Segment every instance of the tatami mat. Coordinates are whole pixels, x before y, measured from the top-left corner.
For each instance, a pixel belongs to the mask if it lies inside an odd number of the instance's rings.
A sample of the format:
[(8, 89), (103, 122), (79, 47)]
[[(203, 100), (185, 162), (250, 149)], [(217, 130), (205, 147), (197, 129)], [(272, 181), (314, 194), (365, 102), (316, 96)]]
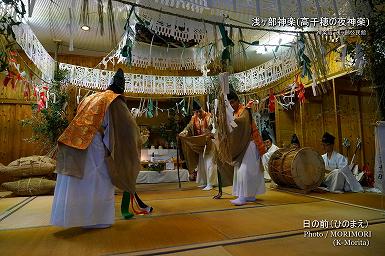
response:
[[(303, 233), (285, 236), (270, 236), (268, 239), (264, 236), (257, 236), (253, 237), (254, 241), (248, 242), (234, 242), (230, 245), (218, 246), (208, 244), (202, 244), (200, 249), (196, 249), (181, 247), (170, 248), (170, 250), (179, 251), (174, 253), (165, 253), (161, 255), (170, 256), (249, 256), (262, 255), (271, 256), (282, 255), (293, 256), (324, 255), (332, 256), (347, 255), (352, 256), (369, 255), (376, 256), (383, 255), (384, 249), (382, 233), (383, 235), (385, 228), (385, 223), (370, 225), (367, 230), (371, 232), (371, 237), (365, 238), (342, 238), (330, 237), (331, 231), (319, 231), (325, 238), (305, 238)], [(143, 255), (156, 255), (157, 250), (146, 251), (134, 253), (117, 254), (120, 256)], [(341, 245), (335, 246), (332, 242), (337, 239)], [(337, 232), (348, 232), (352, 229), (342, 229)], [(226, 243), (232, 241), (223, 241)]]
[(0, 229), (6, 229), (19, 228), (45, 226), (49, 225), (50, 219), (51, 209), (53, 196), (40, 196), (31, 201), (27, 204), (22, 207), (0, 222)]
[[(37, 197), (0, 222), (0, 249), (1, 255), (106, 255), (150, 255), (146, 252), (161, 251), (175, 256), (206, 255), (240, 256), (247, 255), (342, 255), (341, 250), (330, 246), (330, 241), (319, 239), (303, 239), (303, 220), (343, 220), (350, 219), (380, 222), (385, 222), (385, 215), (382, 211), (329, 201), (303, 195), (269, 189), (266, 194), (258, 196), (257, 202), (238, 207), (231, 205), (229, 201), (233, 197), (228, 194), (228, 189), (221, 200), (215, 200), (211, 198), (217, 191), (203, 191), (189, 182), (190, 187), (181, 189), (171, 187), (178, 184), (154, 185), (142, 185), (139, 193), (144, 201), (155, 208), (154, 213), (146, 216), (136, 216), (130, 220), (122, 220), (119, 213), (121, 194), (116, 195), (116, 205), (117, 221), (111, 228), (100, 230), (84, 230), (80, 228), (65, 229), (49, 226), (52, 196)], [(373, 231), (373, 245), (385, 251), (385, 243), (379, 243), (385, 236), (384, 224), (376, 224), (368, 227)], [(314, 254), (308, 247), (316, 248), (318, 243), (321, 247), (320, 254)], [(379, 255), (372, 247), (368, 247), (368, 255)], [(12, 205), (24, 198), (13, 198), (7, 202)], [(360, 255), (349, 249), (350, 255)], [(359, 252), (364, 251), (360, 247)], [(186, 248), (181, 250), (176, 248)]]
[[(172, 215), (212, 211), (218, 211), (230, 209), (234, 209), (234, 207), (230, 202), (231, 197), (225, 196), (220, 200), (215, 200), (211, 197), (201, 197), (185, 198), (175, 199), (149, 200), (145, 202), (154, 208), (152, 216)], [(245, 205), (237, 208), (260, 207), (261, 205), (257, 203), (249, 203)], [(120, 216), (120, 209), (117, 204), (116, 210), (116, 216)], [(116, 200), (116, 204), (120, 203), (120, 199)]]
[[(233, 254), (231, 254), (222, 246), (214, 246), (216, 247), (211, 247), (202, 249), (198, 249), (189, 251), (185, 251), (181, 252), (166, 254), (164, 255), (171, 256), (204, 256), (202, 255), (209, 256), (233, 256)], [(120, 256), (124, 256), (124, 253), (123, 255)]]
[[(320, 199), (311, 198), (299, 193), (297, 194), (291, 193), (268, 188), (270, 187), (269, 183), (266, 183), (266, 193), (259, 195), (256, 196), (257, 202), (263, 205), (268, 206), (278, 205), (285, 204), (306, 203), (309, 202), (320, 201)], [(231, 195), (232, 191), (232, 186), (223, 188), (223, 192), (227, 194)]]
[[(233, 207), (229, 201), (233, 197), (226, 195), (220, 200), (213, 200), (210, 191), (204, 191), (210, 195), (208, 196), (192, 197), (193, 193), (186, 194), (181, 193), (178, 199), (166, 199), (170, 196), (157, 197), (158, 193), (157, 191), (152, 191), (153, 195), (148, 191), (148, 197), (157, 198), (161, 198), (156, 200), (145, 200), (147, 196), (142, 196), (143, 200), (154, 208), (154, 212), (151, 216), (171, 215), (180, 214), (186, 214), (195, 212), (216, 211), (225, 210)], [(42, 196), (36, 198), (10, 215), (2, 221), (0, 223), (0, 229), (6, 229), (21, 228), (45, 226), (49, 225), (53, 196)], [(116, 195), (115, 205), (116, 215), (116, 219), (121, 219), (120, 207), (121, 195)], [(9, 205), (14, 205), (22, 200), (24, 198), (9, 198), (7, 201)], [(255, 203), (250, 203), (241, 207), (256, 207), (261, 205)], [(171, 191), (172, 196), (176, 191)], [(200, 193), (198, 189), (196, 193)]]
[(367, 192), (357, 193), (345, 193), (341, 194), (331, 193), (317, 193), (313, 192), (308, 195), (326, 199), (334, 200), (347, 203), (359, 205), (373, 208), (385, 210), (385, 196), (381, 194)]
[(218, 212), (214, 214), (210, 213), (200, 213), (195, 215), (200, 219), (202, 223), (206, 223), (215, 227), (220, 233), (225, 235), (230, 238), (251, 236), (257, 234), (265, 234), (285, 231), (302, 229), (304, 220), (333, 220), (358, 219), (371, 220), (385, 218), (384, 214), (380, 212), (328, 202), (313, 202), (291, 205), (285, 205), (266, 207), (261, 207), (245, 209), (241, 209), (236, 211), (228, 211)]
[(15, 197), (11, 198), (0, 198), (0, 214), (5, 211), (16, 205), (24, 200), (28, 198), (29, 197)]
[[(303, 234), (295, 236), (268, 240), (257, 241), (249, 243), (226, 246), (224, 247), (225, 251), (231, 255), (238, 256), (257, 256), (255, 255), (272, 256), (282, 255), (289, 256), (303, 256), (316, 255), (339, 256), (344, 255), (355, 256), (359, 256), (363, 255), (368, 256), (376, 256), (385, 255), (385, 247), (384, 238), (385, 224), (378, 224), (369, 226), (367, 230), (372, 232), (372, 237), (368, 238), (330, 238), (330, 230), (328, 238), (305, 238)], [(334, 239), (344, 240), (342, 242), (346, 240), (355, 241), (359, 244), (364, 243), (358, 241), (361, 240), (369, 241), (368, 246), (362, 245), (346, 245), (334, 246), (333, 242)], [(340, 230), (343, 231), (351, 231), (351, 229)], [(206, 254), (196, 254), (197, 256)]]
[(138, 192), (139, 195), (142, 200), (160, 200), (171, 199), (180, 198), (201, 197), (212, 197), (218, 193), (216, 190), (204, 191), (200, 188), (194, 187), (189, 187), (191, 188), (186, 188), (178, 189), (176, 188), (172, 190), (171, 189), (165, 190), (143, 190)]
[(17, 230), (5, 230), (0, 232), (0, 246), (2, 255), (38, 255), (42, 256), (47, 255), (100, 255), (112, 253), (120, 253), (132, 251), (136, 251), (190, 244), (197, 244), (209, 241), (217, 241), (225, 239), (225, 237), (209, 226), (201, 224), (200, 220), (190, 215), (184, 215), (182, 216), (167, 216), (160, 218), (143, 218), (125, 221), (118, 221), (112, 228), (101, 230), (84, 230), (80, 228), (63, 229), (51, 227)]
[[(5, 254), (10, 256), (12, 252), (18, 252), (20, 248), (30, 253), (27, 255), (69, 255), (69, 251), (74, 255), (98, 255), (124, 253), (137, 251), (158, 249), (168, 247), (188, 245), (197, 245), (204, 243), (258, 235), (279, 233), (288, 230), (303, 229), (303, 218), (320, 220), (325, 218), (332, 219), (339, 218), (346, 219), (349, 212), (349, 219), (375, 219), (383, 217), (380, 213), (368, 210), (352, 208), (348, 206), (335, 206), (327, 202), (300, 204), (295, 207), (291, 205), (244, 209), (230, 211), (205, 213), (192, 215), (190, 214), (149, 218), (138, 218), (126, 221), (118, 221), (112, 228), (101, 230), (95, 230), (85, 231), (79, 228), (63, 229), (51, 227), (28, 229), (4, 230), (0, 232), (0, 247)], [(310, 207), (320, 214), (299, 214), (310, 209)], [(333, 209), (330, 213), (325, 209)]]

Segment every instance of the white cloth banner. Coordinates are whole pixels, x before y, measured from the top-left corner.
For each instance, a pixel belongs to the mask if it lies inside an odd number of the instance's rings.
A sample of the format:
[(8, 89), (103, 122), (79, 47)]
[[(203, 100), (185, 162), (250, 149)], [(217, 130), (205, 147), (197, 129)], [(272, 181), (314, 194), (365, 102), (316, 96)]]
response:
[(377, 125), (375, 129), (375, 145), (376, 149), (375, 168), (374, 172), (375, 176), (375, 188), (380, 189), (384, 194), (385, 192), (385, 179), (384, 175), (385, 161), (385, 121), (380, 121), (382, 122), (377, 122)]

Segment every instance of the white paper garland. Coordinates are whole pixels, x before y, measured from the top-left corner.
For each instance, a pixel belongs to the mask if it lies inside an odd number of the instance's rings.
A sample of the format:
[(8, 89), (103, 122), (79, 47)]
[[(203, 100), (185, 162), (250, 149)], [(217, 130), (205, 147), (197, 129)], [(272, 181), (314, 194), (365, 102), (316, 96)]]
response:
[[(192, 76), (188, 77), (176, 76), (162, 76), (135, 74), (126, 73), (125, 76), (126, 83), (125, 88), (125, 92), (130, 93), (155, 94), (178, 95), (198, 95), (207, 94), (208, 88), (211, 84), (211, 78), (206, 76)], [(293, 51), (288, 51), (274, 59), (269, 61), (249, 70), (231, 75), (239, 81), (239, 87), (236, 89), (240, 92), (245, 92), (268, 85), (288, 76), (297, 70), (297, 66), (294, 53)], [(59, 67), (68, 71), (68, 79), (71, 84), (82, 87), (98, 90), (103, 90), (107, 88), (109, 79), (114, 75), (114, 71), (109, 71), (98, 69), (87, 68), (64, 63), (60, 63)]]

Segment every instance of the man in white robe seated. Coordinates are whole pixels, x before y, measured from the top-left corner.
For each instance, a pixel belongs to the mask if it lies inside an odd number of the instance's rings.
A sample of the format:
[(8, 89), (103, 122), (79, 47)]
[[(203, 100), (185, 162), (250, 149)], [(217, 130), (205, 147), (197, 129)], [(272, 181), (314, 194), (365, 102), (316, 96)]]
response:
[(323, 135), (322, 141), (324, 149), (326, 152), (322, 157), (325, 164), (325, 168), (327, 173), (323, 182), (323, 186), (324, 184), (330, 192), (338, 192), (336, 193), (352, 191), (353, 192), (358, 192), (363, 191), (362, 187), (356, 179), (353, 174), (351, 170), (353, 166), (348, 165), (348, 159), (334, 150), (334, 145), (335, 137), (327, 132)]
[(264, 170), (264, 178), (266, 181), (270, 181), (271, 179), (271, 178), (268, 171), (268, 163), (272, 155), (275, 151), (279, 149), (272, 141), (272, 139), (269, 134), (266, 130), (263, 130), (262, 133), (262, 138), (266, 149), (266, 153), (262, 155), (262, 163)]

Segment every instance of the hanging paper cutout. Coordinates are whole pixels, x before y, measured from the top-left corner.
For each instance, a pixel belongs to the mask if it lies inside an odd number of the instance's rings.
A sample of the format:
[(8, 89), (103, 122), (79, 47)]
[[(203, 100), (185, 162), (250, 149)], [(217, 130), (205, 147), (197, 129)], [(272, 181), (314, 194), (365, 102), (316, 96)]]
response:
[(223, 45), (225, 48), (229, 46), (234, 46), (234, 43), (233, 42), (228, 35), (228, 33), (226, 29), (225, 28), (224, 24), (219, 24), (218, 26), (222, 37), (222, 41)]
[(125, 45), (122, 49), (121, 51), (121, 55), (126, 58), (126, 65), (130, 67), (132, 64), (132, 55), (133, 43), (129, 36), (130, 34), (134, 34), (134, 32), (131, 28), (129, 22), (135, 7), (133, 6), (132, 6), (128, 15), (128, 17), (125, 25), (124, 28), (127, 34), (126, 44)]
[(307, 76), (310, 81), (312, 79), (311, 70), (311, 62), (309, 58), (305, 53), (305, 41), (304, 36), (302, 33), (301, 35), (297, 43), (298, 43), (298, 55), (299, 65), (302, 66), (302, 75), (300, 76), (304, 77)]
[(156, 100), (155, 107), (155, 115), (157, 118), (158, 114), (158, 108), (159, 110), (158, 105), (158, 100)]
[(185, 117), (189, 114), (188, 113), (186, 109), (186, 103), (184, 99), (181, 101), (181, 104), (183, 104), (182, 107), (181, 112), (183, 117)]
[(154, 108), (152, 99), (149, 99), (147, 109), (147, 116), (148, 118), (152, 118), (153, 116), (153, 110)]

